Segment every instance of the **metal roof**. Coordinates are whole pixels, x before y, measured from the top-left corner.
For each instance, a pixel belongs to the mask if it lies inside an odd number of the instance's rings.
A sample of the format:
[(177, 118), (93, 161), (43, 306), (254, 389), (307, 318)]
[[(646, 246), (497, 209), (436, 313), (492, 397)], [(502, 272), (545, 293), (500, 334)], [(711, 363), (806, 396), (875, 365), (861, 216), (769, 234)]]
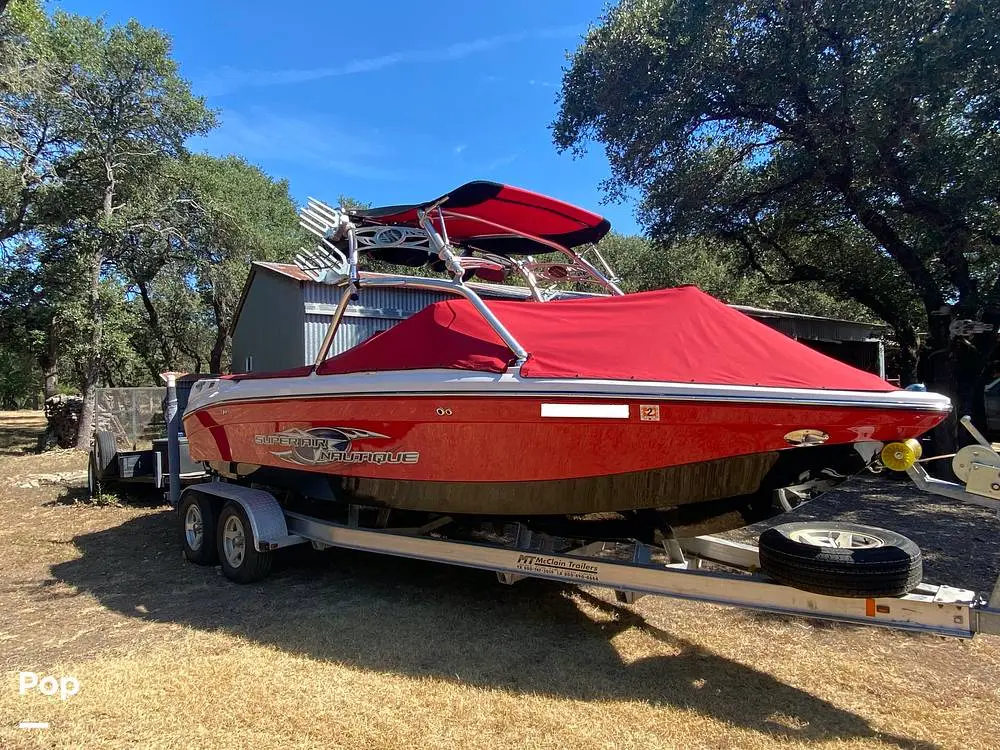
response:
[(755, 317), (773, 317), (839, 323), (850, 325), (868, 327), (882, 331), (888, 328), (887, 324), (813, 315), (733, 304), (730, 307)]
[[(296, 265), (279, 263), (257, 261), (252, 263), (252, 267), (262, 268), (274, 273), (302, 282), (315, 281), (309, 275)], [(472, 282), (467, 285), (472, 288), (502, 296), (507, 296), (515, 298), (530, 298), (530, 292), (526, 287), (478, 282)], [(364, 271), (359, 271), (360, 279), (388, 277), (392, 274)]]
[(251, 267), (260, 267), (276, 273), (282, 275), (301, 281), (308, 281), (312, 280), (310, 276), (298, 266), (294, 264), (254, 261)]

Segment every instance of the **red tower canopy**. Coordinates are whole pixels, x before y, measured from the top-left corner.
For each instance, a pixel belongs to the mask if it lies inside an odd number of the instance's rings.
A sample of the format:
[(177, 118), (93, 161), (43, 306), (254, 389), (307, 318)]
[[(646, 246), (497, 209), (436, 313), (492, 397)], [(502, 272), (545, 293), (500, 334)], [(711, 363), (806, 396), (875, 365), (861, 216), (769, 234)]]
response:
[[(691, 286), (623, 296), (547, 302), (487, 302), (490, 308), (530, 354), (521, 371), (522, 376), (544, 378), (585, 378), (885, 392), (896, 389), (881, 378), (824, 355), (747, 316)], [(509, 366), (513, 356), (481, 315), (466, 300), (451, 300), (432, 304), (404, 322), (321, 364), (319, 374), (439, 368), (502, 372)]]
[[(351, 216), (363, 225), (380, 224), (419, 227), (417, 210), (441, 201), (448, 235), (452, 242), (459, 245), (471, 245), (486, 251), (508, 254), (526, 254), (551, 252), (552, 248), (524, 237), (520, 233), (536, 236), (568, 248), (599, 241), (610, 229), (610, 223), (599, 215), (556, 199), (523, 189), (486, 181), (474, 181), (466, 184), (433, 201), (417, 204), (392, 206), (352, 211)], [(431, 217), (436, 227), (441, 230), (436, 210)], [(493, 225), (499, 225), (513, 231), (505, 231)]]

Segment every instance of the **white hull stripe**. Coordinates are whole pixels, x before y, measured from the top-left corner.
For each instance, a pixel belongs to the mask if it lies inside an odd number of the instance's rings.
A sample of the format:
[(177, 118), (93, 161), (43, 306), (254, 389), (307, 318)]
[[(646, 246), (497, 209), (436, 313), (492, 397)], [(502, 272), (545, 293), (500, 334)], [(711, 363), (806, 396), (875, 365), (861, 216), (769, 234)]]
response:
[(588, 418), (617, 419), (629, 419), (629, 404), (587, 404), (565, 403), (541, 403), (541, 417)]
[(548, 402), (557, 399), (616, 401), (628, 399), (646, 402), (692, 401), (858, 408), (893, 409), (939, 412), (950, 411), (950, 402), (946, 397), (931, 393), (901, 391), (887, 392), (862, 392), (744, 386), (725, 386), (690, 383), (668, 383), (574, 379), (541, 379), (521, 378), (515, 373), (492, 374), (438, 370), (424, 370), (234, 381), (206, 379), (195, 384), (188, 405), (188, 412), (225, 402), (234, 403), (282, 399), (363, 397), (415, 397), (438, 396), (463, 397), (533, 397)]

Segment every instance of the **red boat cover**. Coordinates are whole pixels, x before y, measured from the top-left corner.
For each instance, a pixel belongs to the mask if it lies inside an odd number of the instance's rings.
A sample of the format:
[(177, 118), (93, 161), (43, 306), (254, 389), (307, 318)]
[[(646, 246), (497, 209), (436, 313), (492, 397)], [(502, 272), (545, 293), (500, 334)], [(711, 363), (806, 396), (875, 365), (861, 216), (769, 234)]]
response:
[[(855, 368), (824, 355), (751, 318), (691, 286), (620, 296), (546, 302), (489, 301), (488, 305), (531, 355), (521, 369), (522, 376), (544, 378), (586, 378), (867, 391), (893, 391), (894, 387), (876, 375)], [(434, 368), (503, 372), (513, 357), (482, 316), (465, 299), (434, 303), (405, 321), (358, 346), (320, 364), (319, 374)]]

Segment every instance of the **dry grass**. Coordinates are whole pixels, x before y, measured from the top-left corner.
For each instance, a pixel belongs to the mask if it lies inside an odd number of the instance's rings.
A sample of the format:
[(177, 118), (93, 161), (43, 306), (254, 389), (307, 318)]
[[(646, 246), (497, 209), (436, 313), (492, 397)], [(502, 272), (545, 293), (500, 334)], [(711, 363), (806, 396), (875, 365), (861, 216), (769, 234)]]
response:
[[(259, 586), (236, 587), (213, 570), (184, 564), (173, 534), (173, 516), (148, 499), (116, 507), (91, 506), (78, 491), (59, 487), (13, 488), (5, 479), (48, 457), (4, 456), (0, 458), (0, 667), (5, 673), (0, 698), (0, 747), (415, 747), (772, 748), (990, 748), (1000, 733), (1000, 639), (961, 641), (779, 618), (649, 597), (622, 608), (601, 592), (533, 580), (502, 588), (486, 573), (356, 553), (291, 549), (270, 579)], [(20, 669), (78, 677), (83, 690), (66, 703), (39, 695), (18, 697), (16, 675)], [(52, 459), (61, 469), (83, 467), (83, 456), (62, 451)], [(21, 720), (50, 721), (52, 730), (29, 732), (15, 727)], [(959, 557), (976, 557), (976, 540), (971, 538)], [(1000, 528), (995, 522), (980, 531), (993, 542)], [(933, 543), (933, 526), (923, 519), (925, 534)], [(941, 570), (956, 564), (942, 557)]]

